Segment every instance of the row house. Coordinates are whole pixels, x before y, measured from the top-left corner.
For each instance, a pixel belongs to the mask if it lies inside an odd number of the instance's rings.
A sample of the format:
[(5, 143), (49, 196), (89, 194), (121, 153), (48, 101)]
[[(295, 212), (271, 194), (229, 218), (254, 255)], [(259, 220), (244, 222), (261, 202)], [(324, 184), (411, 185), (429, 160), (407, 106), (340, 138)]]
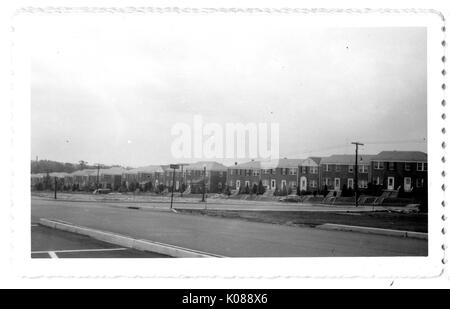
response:
[(227, 167), (217, 162), (213, 161), (200, 161), (186, 166), (184, 174), (184, 182), (192, 193), (199, 193), (203, 192), (203, 186), (205, 186), (206, 192), (213, 193), (220, 193), (225, 187), (227, 179)]
[(140, 185), (144, 185), (151, 182), (153, 186), (157, 186), (164, 183), (162, 180), (165, 172), (163, 168), (159, 165), (150, 165), (148, 166), (140, 167), (124, 171), (122, 182), (123, 181), (127, 187), (132, 183), (139, 183)]
[(97, 176), (98, 171), (95, 169), (86, 169), (82, 170), (79, 170), (72, 173), (69, 175), (68, 180), (73, 186), (73, 184), (78, 185), (82, 187), (88, 186), (86, 187), (94, 186), (96, 185), (98, 181)]
[(99, 172), (99, 184), (101, 188), (106, 188), (114, 190), (118, 190), (121, 187), (122, 183), (122, 175), (128, 170), (122, 167), (110, 167), (112, 168), (104, 169), (100, 169)]
[(227, 182), (230, 188), (238, 190), (242, 187), (247, 187), (251, 188), (255, 185), (259, 185), (260, 180), (265, 188), (269, 190), (284, 189), (296, 189), (299, 181), (298, 174), (298, 166), (305, 160), (299, 159), (291, 159), (283, 158), (283, 159), (267, 161), (252, 161), (240, 164), (236, 164), (228, 168), (228, 180)]
[(409, 192), (416, 188), (421, 188), (427, 185), (427, 172), (428, 168), (427, 163), (427, 153), (416, 151), (383, 151), (372, 158), (371, 162), (372, 176), (372, 180), (374, 184), (382, 186), (384, 190), (398, 190), (403, 188), (405, 192)]
[(175, 178), (175, 185), (174, 190), (177, 191), (181, 188), (181, 185), (183, 181), (183, 172), (179, 169), (175, 169), (175, 170), (170, 168), (170, 165), (162, 165), (160, 166), (162, 170), (162, 171), (158, 178), (159, 182), (160, 183), (164, 185), (168, 188), (171, 188)]
[[(248, 162), (237, 164), (236, 162), (234, 166), (228, 167), (227, 172), (227, 184), (231, 190), (240, 190), (241, 187), (246, 188), (244, 187), (252, 188), (254, 184), (258, 185), (261, 178), (261, 162), (253, 160)], [(263, 182), (264, 185), (268, 186), (268, 183)]]
[(298, 177), (299, 181), (300, 191), (308, 191), (312, 192), (316, 191), (320, 189), (320, 183), (321, 177), (320, 170), (320, 165), (321, 157), (311, 157), (302, 161), (299, 166), (298, 169), (299, 176)]
[(330, 190), (339, 191), (343, 189), (344, 185), (348, 188), (354, 189), (355, 185), (354, 183), (355, 173), (358, 172), (358, 188), (367, 188), (371, 177), (371, 161), (374, 155), (358, 155), (358, 171), (355, 171), (355, 155), (348, 155), (342, 154), (340, 155), (331, 155), (331, 156), (322, 158), (320, 162), (320, 176), (322, 184), (321, 188), (327, 187)]

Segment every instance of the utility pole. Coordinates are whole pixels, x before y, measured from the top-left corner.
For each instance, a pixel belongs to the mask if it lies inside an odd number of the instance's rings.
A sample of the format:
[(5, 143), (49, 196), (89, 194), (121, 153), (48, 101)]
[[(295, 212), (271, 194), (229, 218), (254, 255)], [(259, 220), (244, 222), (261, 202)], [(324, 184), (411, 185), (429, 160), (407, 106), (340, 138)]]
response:
[(100, 167), (100, 163), (97, 163), (97, 171), (96, 184), (96, 188), (98, 191), (99, 187), (99, 175)]
[(175, 179), (175, 172), (177, 168), (178, 170), (179, 166), (180, 165), (172, 164), (171, 163), (170, 168), (174, 169), (173, 170), (172, 184), (171, 201), (170, 208), (172, 211), (173, 199), (174, 195)]
[(57, 177), (54, 177), (54, 198), (56, 201), (57, 197)]
[(202, 202), (205, 202), (205, 186), (206, 170), (206, 166), (204, 166), (203, 173), (203, 191), (202, 198)]
[(363, 146), (364, 144), (357, 142), (350, 143), (355, 145), (355, 158), (354, 177), (354, 181), (355, 199), (355, 207), (358, 207), (358, 146)]
[(183, 185), (185, 182), (185, 178), (183, 169), (184, 167), (184, 165), (189, 165), (187, 164), (179, 164), (180, 167), (181, 165), (181, 175), (180, 192), (180, 197), (183, 197)]

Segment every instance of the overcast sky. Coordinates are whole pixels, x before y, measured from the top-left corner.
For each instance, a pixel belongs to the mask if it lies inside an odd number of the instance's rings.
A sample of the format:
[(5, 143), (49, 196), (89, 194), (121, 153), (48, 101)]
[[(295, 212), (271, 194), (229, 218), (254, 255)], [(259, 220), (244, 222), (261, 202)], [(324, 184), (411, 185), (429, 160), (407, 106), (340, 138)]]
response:
[[(294, 18), (253, 17), (205, 16), (127, 16), (83, 17), (43, 17), (34, 25), (31, 46), (31, 157), (69, 162), (84, 160), (90, 163), (118, 164), (128, 166), (171, 163), (172, 126), (177, 122), (192, 124), (194, 114), (202, 115), (204, 122), (242, 122), (278, 122), (280, 126), (280, 156), (294, 158), (341, 153), (355, 153), (351, 141), (357, 140), (366, 143), (361, 153), (374, 154), (382, 150), (426, 150), (426, 28), (299, 28)], [(216, 160), (228, 165), (232, 160)]]

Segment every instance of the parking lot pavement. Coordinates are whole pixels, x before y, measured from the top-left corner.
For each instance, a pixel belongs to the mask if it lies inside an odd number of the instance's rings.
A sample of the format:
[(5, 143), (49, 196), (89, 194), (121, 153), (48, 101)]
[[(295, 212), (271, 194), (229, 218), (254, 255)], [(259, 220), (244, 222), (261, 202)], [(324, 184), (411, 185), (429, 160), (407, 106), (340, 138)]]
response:
[(53, 229), (33, 223), (31, 226), (31, 257), (34, 258), (167, 258), (168, 256), (151, 252), (145, 252), (121, 247), (93, 239), (89, 237), (68, 232)]

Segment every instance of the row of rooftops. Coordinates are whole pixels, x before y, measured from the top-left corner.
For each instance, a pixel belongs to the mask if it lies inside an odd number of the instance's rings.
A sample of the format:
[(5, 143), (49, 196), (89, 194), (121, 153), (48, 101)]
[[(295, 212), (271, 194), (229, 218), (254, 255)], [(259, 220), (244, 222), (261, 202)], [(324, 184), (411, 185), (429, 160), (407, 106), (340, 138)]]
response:
[[(326, 157), (310, 157), (306, 159), (290, 159), (286, 158), (277, 160), (267, 161), (252, 161), (229, 167), (231, 169), (262, 169), (285, 168), (296, 168), (299, 166), (316, 166), (324, 164), (347, 165), (351, 165), (355, 164), (355, 155), (341, 154), (337, 154)], [(383, 151), (376, 155), (358, 155), (359, 164), (364, 165), (370, 165), (371, 162), (427, 162), (427, 154), (419, 151)]]
[[(260, 161), (253, 160), (248, 162), (233, 165), (228, 167), (220, 163), (213, 161), (202, 161), (184, 165), (184, 170), (202, 170), (206, 167), (206, 171), (226, 171), (229, 169), (263, 169), (286, 168), (296, 168), (299, 166), (317, 166), (323, 164), (329, 164), (352, 165), (355, 161), (355, 155), (338, 154), (325, 157), (310, 157), (306, 159), (291, 159), (285, 158), (276, 160)], [(50, 173), (49, 176), (54, 177), (86, 176), (97, 175), (97, 171), (101, 175), (117, 175), (147, 173), (162, 173), (168, 170), (171, 170), (169, 165), (149, 165), (132, 169), (128, 169), (121, 167), (114, 167), (106, 169), (89, 169), (79, 170), (72, 173), (56, 172), (58, 173)], [(386, 162), (427, 162), (427, 154), (419, 151), (383, 151), (376, 155), (358, 155), (359, 163), (369, 165), (371, 161)], [(45, 173), (31, 175), (37, 177), (46, 175)]]

